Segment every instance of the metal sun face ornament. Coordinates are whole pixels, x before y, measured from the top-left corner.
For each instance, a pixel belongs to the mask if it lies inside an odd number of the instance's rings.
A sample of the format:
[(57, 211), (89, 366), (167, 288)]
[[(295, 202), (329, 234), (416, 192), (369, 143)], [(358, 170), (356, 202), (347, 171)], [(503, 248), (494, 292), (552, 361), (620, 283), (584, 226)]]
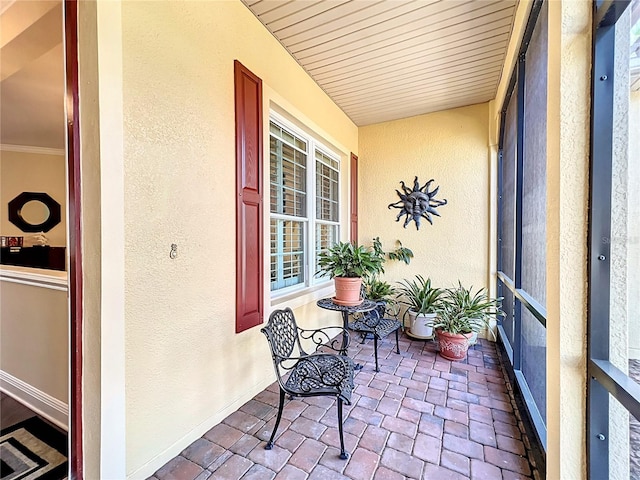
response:
[(396, 192), (401, 199), (397, 202), (389, 204), (388, 208), (395, 208), (400, 209), (395, 221), (399, 221), (402, 216), (405, 215), (404, 226), (405, 229), (412, 219), (416, 225), (416, 229), (419, 230), (421, 219), (426, 218), (429, 223), (433, 224), (431, 215), (440, 216), (435, 208), (447, 204), (447, 200), (437, 200), (434, 198), (438, 192), (439, 185), (429, 192), (429, 186), (435, 179), (429, 180), (425, 185), (420, 188), (417, 175), (414, 180), (413, 189), (407, 187), (404, 181), (400, 181), (403, 193), (396, 189)]

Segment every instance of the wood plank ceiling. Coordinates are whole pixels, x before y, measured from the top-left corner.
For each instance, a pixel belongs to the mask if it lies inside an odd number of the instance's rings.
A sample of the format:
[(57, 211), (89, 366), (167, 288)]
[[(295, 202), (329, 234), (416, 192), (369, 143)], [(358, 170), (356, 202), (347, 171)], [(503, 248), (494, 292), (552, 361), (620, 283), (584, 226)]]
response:
[(517, 0), (242, 0), (246, 5), (319, 85), (358, 126), (362, 126), (442, 110), (485, 102), (494, 99), (512, 27)]

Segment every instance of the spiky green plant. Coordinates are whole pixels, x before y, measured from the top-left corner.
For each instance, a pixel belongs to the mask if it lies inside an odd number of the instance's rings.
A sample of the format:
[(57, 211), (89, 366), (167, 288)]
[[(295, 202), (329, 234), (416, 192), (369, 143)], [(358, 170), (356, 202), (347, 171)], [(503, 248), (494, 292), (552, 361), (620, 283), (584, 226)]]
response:
[(430, 278), (426, 279), (419, 274), (412, 280), (401, 280), (397, 289), (399, 303), (414, 311), (418, 314), (437, 313), (444, 290), (440, 288), (432, 287)]
[(376, 301), (388, 301), (395, 292), (394, 288), (387, 282), (374, 277), (372, 277), (365, 280), (364, 282), (366, 297), (371, 300)]
[(489, 298), (487, 291), (484, 287), (473, 293), (473, 287), (465, 288), (459, 280), (458, 287), (447, 289), (438, 309), (437, 321), (433, 328), (440, 328), (445, 331), (454, 334), (478, 332), (485, 327), (489, 328), (491, 320), (504, 315), (501, 309), (502, 297), (494, 299)]

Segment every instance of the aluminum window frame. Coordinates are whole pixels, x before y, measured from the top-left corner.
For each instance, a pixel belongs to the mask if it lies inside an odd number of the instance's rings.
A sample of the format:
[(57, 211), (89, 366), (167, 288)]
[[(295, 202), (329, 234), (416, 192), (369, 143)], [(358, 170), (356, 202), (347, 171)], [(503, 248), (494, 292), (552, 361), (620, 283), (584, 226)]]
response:
[(611, 396), (636, 417), (640, 419), (640, 386), (610, 362), (610, 275), (611, 271), (610, 254), (613, 159), (615, 51), (615, 35), (616, 23), (630, 4), (630, 0), (593, 1), (593, 44), (591, 116), (591, 127), (588, 271), (589, 280), (587, 346), (588, 365), (587, 402), (587, 474), (589, 479), (596, 480), (609, 477), (609, 405)]
[[(514, 324), (514, 345), (510, 343), (502, 325), (499, 321), (498, 328), (500, 343), (505, 353), (504, 357), (508, 360), (508, 374), (515, 386), (527, 416), (528, 425), (539, 446), (540, 458), (536, 462), (543, 464), (545, 460), (547, 428), (522, 371), (522, 308), (528, 310), (546, 330), (547, 309), (529, 295), (522, 287), (522, 263), (523, 259), (522, 244), (523, 172), (524, 161), (525, 105), (524, 101), (526, 68), (526, 55), (544, 0), (534, 0), (525, 29), (516, 64), (513, 69), (501, 111), (498, 162), (498, 221), (497, 240), (498, 244), (497, 269), (497, 291), (499, 296), (504, 296), (504, 288), (508, 289), (514, 296), (513, 320)], [(515, 188), (514, 263), (514, 278), (510, 278), (503, 270), (501, 224), (504, 207), (502, 170), (504, 159), (503, 155), (507, 109), (512, 100), (516, 102), (516, 127)]]
[[(303, 223), (304, 246), (303, 281), (293, 285), (272, 289), (271, 274), (271, 247), (269, 243), (269, 290), (271, 299), (276, 299), (290, 294), (303, 293), (310, 288), (329, 283), (331, 279), (315, 276), (318, 252), (316, 248), (316, 224), (330, 225), (336, 229), (336, 241), (340, 239), (342, 218), (341, 211), (342, 200), (341, 195), (343, 177), (341, 173), (341, 157), (337, 152), (330, 148), (316, 136), (273, 110), (269, 115), (269, 139), (272, 135), (270, 125), (272, 123), (294, 135), (307, 143), (306, 176), (306, 216), (294, 216), (271, 212), (269, 207), (269, 225), (274, 220), (289, 220)], [(316, 151), (336, 162), (337, 168), (325, 162), (322, 164), (327, 165), (338, 173), (338, 221), (321, 220), (317, 218), (316, 209), (316, 174), (317, 166)], [(271, 154), (268, 161), (271, 162)]]

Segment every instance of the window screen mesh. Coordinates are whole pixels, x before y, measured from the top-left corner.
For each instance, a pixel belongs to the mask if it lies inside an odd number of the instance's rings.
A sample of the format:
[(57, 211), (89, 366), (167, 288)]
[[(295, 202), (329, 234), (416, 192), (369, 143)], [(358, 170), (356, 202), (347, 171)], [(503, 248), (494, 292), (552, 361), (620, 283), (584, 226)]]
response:
[(498, 268), (513, 280), (515, 276), (515, 203), (517, 140), (517, 88), (515, 88), (510, 100), (506, 113), (502, 157), (502, 168), (501, 201), (500, 242), (501, 263)]
[(546, 92), (547, 64), (547, 8), (545, 3), (542, 8), (527, 51), (524, 102), (525, 110), (525, 123), (523, 173), (522, 250), (522, 288), (543, 306), (546, 304), (546, 166), (547, 96)]

